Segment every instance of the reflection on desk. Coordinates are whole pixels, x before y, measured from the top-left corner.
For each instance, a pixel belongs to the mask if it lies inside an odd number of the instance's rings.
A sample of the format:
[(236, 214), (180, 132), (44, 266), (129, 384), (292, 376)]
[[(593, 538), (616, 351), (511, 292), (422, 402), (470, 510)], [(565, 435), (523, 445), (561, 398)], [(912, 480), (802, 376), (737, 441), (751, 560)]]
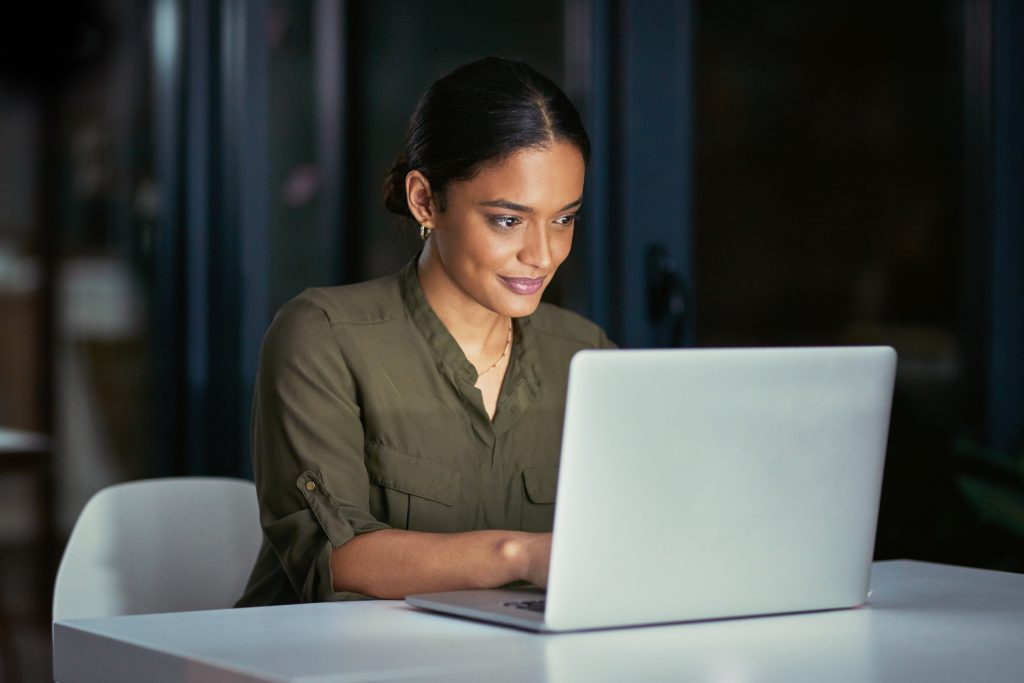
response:
[(361, 681), (657, 681), (702, 680), (736, 683), (751, 681), (956, 681), (1019, 682), (1024, 679), (1024, 575), (906, 561), (889, 561), (873, 565), (871, 603), (858, 609), (543, 636), (419, 611), (396, 601), (317, 604), (74, 620), (54, 624), (54, 670), (57, 681), (138, 681), (288, 681), (292, 682)]

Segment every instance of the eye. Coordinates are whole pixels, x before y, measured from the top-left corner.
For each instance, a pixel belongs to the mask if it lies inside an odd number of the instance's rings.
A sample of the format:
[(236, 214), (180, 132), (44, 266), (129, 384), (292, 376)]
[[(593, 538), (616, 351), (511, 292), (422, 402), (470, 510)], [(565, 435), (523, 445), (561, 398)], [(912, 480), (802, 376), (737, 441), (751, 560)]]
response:
[(494, 216), (490, 217), (491, 224), (500, 230), (509, 231), (513, 228), (521, 223), (521, 220), (516, 216), (505, 215), (501, 216)]
[(567, 214), (555, 220), (555, 224), (563, 226), (570, 226), (574, 224), (578, 219), (578, 213), (570, 213), (572, 214)]

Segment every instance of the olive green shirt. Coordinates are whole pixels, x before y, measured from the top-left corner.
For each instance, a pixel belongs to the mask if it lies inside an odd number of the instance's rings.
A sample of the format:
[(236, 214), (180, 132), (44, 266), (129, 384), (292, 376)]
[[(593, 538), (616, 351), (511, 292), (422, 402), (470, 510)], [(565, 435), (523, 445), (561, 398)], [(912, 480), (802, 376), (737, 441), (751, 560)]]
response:
[(533, 315), (515, 320), (510, 359), (492, 423), (476, 388), (477, 372), (426, 300), (413, 261), (396, 275), (356, 285), (308, 290), (279, 309), (263, 340), (253, 408), (252, 451), (264, 541), (239, 607), (366, 597), (333, 590), (329, 554), (357, 534), (388, 528), (441, 532), (493, 529), (550, 531), (552, 524), (568, 368), (571, 358), (580, 349), (613, 347), (600, 327), (571, 312), (543, 303)]

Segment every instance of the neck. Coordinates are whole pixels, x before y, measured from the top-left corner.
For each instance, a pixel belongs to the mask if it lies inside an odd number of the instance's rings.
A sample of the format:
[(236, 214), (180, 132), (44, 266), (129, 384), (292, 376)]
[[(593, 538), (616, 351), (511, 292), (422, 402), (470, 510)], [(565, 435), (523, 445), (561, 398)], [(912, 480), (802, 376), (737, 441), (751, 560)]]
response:
[(432, 244), (429, 240), (425, 245), (418, 262), (418, 276), (421, 287), (428, 303), (471, 362), (478, 367), (501, 352), (505, 347), (510, 320), (508, 316), (502, 315), (484, 307), (470, 297), (449, 278)]

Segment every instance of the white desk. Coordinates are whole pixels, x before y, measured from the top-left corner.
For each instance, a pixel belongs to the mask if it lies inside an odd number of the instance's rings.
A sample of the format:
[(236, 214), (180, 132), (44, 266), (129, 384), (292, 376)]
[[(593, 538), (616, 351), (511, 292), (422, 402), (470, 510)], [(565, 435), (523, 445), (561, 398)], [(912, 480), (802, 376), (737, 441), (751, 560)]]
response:
[(54, 672), (61, 683), (84, 681), (208, 682), (281, 681), (312, 683), (363, 681), (714, 681), (720, 683), (776, 681), (1012, 682), (1024, 682), (1024, 575), (905, 561), (875, 563), (870, 606), (850, 610), (544, 636), (421, 612), (394, 601), (305, 605), (60, 621), (54, 627)]

